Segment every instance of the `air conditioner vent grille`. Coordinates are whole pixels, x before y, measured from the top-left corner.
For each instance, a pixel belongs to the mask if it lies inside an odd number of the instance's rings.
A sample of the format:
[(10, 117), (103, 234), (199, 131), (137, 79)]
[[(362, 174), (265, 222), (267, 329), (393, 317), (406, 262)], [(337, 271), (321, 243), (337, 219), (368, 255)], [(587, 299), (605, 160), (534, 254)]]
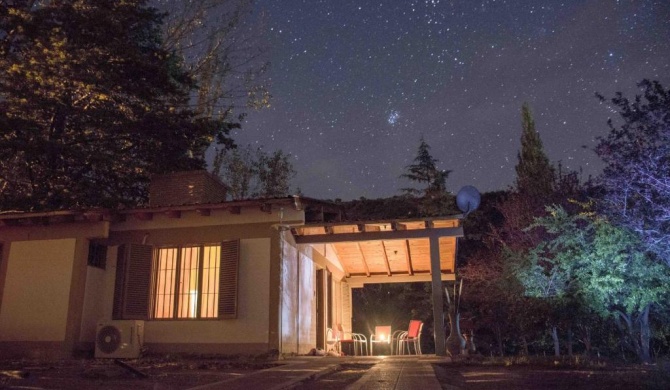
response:
[(101, 328), (98, 333), (97, 338), (97, 344), (99, 349), (105, 353), (110, 354), (116, 351), (120, 347), (121, 343), (121, 333), (116, 326), (107, 325)]

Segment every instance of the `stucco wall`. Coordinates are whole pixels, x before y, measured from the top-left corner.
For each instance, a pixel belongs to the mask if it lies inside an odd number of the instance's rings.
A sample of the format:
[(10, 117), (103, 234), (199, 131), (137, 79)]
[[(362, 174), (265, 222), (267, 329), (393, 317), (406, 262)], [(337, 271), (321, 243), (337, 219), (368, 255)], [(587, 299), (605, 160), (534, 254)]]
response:
[[(106, 285), (109, 278), (105, 278), (109, 272), (99, 268), (87, 266), (85, 292), (80, 335), (80, 341), (85, 342), (94, 342), (96, 329), (98, 321), (104, 318), (110, 318), (110, 315), (105, 311), (106, 307), (103, 303), (105, 299)], [(107, 269), (111, 268), (108, 261)]]
[(299, 349), (298, 353), (303, 354), (308, 352), (316, 346), (316, 280), (316, 271), (313, 263), (311, 259), (311, 247), (306, 251), (309, 253), (301, 253), (300, 260), (300, 300), (299, 306), (300, 308), (298, 326), (299, 340)]
[(269, 304), (269, 291), (268, 287), (270, 276), (270, 238), (266, 239), (249, 239), (241, 240), (241, 246), (239, 276), (238, 315), (237, 319), (217, 320), (152, 320), (145, 322), (145, 343), (167, 344), (198, 343), (206, 344), (227, 343), (238, 344), (253, 343), (268, 344), (269, 319), (267, 308)]
[(282, 352), (304, 354), (316, 347), (316, 301), (315, 266), (311, 259), (312, 247), (306, 247), (301, 251), (288, 239), (283, 239), (283, 246), (281, 285), (281, 310)]
[(0, 341), (63, 341), (65, 337), (73, 263), (75, 257), (76, 239), (61, 239), (57, 240), (21, 241), (10, 243), (6, 280), (3, 293), (3, 302), (0, 314)]
[[(281, 311), (280, 315), (281, 321), (281, 353), (298, 353), (298, 339), (297, 326), (299, 309), (298, 302), (298, 298), (299, 284), (297, 280), (298, 268), (298, 252), (296, 246), (284, 237), (282, 240), (282, 259), (280, 287), (281, 294), (280, 299)], [(281, 233), (285, 236), (289, 233)]]

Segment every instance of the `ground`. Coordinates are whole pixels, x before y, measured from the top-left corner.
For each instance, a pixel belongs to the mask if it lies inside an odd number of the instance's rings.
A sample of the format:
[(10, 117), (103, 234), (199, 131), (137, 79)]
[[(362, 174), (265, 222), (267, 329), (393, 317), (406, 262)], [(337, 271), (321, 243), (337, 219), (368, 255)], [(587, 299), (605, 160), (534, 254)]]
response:
[(163, 357), (127, 361), (130, 366), (146, 376), (142, 377), (108, 359), (94, 359), (51, 361), (23, 360), (10, 360), (0, 361), (0, 369), (4, 374), (0, 379), (0, 389), (26, 388), (45, 389), (66, 389), (89, 390), (98, 389), (119, 390), (128, 388), (154, 390), (179, 390), (224, 380), (235, 376), (248, 374), (257, 370), (277, 366), (276, 362), (233, 359), (201, 358), (191, 358), (181, 359), (174, 357)]
[(304, 382), (294, 390), (338, 390), (343, 389), (348, 385), (352, 384), (362, 377), (374, 364), (350, 363), (340, 365), (338, 370), (326, 375), (310, 380)]
[[(246, 375), (258, 370), (277, 366), (282, 362), (248, 359), (194, 358), (161, 357), (127, 362), (148, 377), (141, 378), (110, 360), (74, 360), (49, 362), (21, 360), (0, 362), (0, 389), (72, 389), (83, 390), (102, 389), (119, 390), (128, 388), (154, 390), (179, 390), (227, 379), (239, 375)], [(662, 362), (652, 365), (625, 364), (585, 364), (574, 366), (543, 364), (520, 364), (506, 365), (499, 362), (478, 361), (435, 364), (433, 369), (444, 390), (484, 390), (507, 389), (544, 390), (585, 390), (648, 389), (653, 390), (670, 389), (670, 362)], [(373, 364), (343, 360), (338, 370), (304, 382), (297, 386), (296, 390), (331, 390), (342, 389), (358, 380), (371, 368)]]
[(656, 365), (618, 364), (611, 364), (599, 366), (570, 367), (562, 366), (553, 367), (549, 365), (514, 365), (510, 366), (498, 365), (477, 365), (457, 363), (433, 365), (437, 376), (444, 390), (458, 389), (463, 390), (522, 389), (527, 390), (599, 390), (634, 389), (663, 390), (670, 389), (670, 366), (666, 363), (660, 363)]

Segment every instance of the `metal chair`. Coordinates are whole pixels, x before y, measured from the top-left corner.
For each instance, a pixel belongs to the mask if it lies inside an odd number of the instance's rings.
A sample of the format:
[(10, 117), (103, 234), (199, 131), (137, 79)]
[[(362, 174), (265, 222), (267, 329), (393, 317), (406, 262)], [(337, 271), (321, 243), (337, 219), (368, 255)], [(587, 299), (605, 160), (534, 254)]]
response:
[(335, 351), (339, 356), (340, 352), (340, 343), (338, 331), (331, 328), (327, 328), (326, 337), (326, 352)]
[[(339, 343), (346, 342), (352, 342), (354, 347), (354, 355), (359, 355), (359, 349), (360, 351), (360, 355), (368, 355), (368, 345), (367, 339), (363, 334), (344, 331), (341, 324), (337, 324), (337, 328), (341, 338)], [(348, 334), (351, 338), (345, 338)], [(365, 353), (363, 352), (365, 349)]]
[(408, 332), (405, 330), (398, 330), (394, 331), (391, 337), (391, 353), (392, 355), (397, 354), (399, 354), (399, 340), (404, 337), (404, 335)]
[(411, 320), (410, 322), (408, 331), (404, 334), (398, 339), (398, 348), (399, 354), (404, 354), (406, 345), (407, 349), (407, 353), (411, 355), (411, 350), (410, 345), (413, 345), (415, 354), (419, 355), (422, 354), (421, 349), (420, 342), (420, 338), (423, 325), (423, 322), (418, 320)]
[(370, 335), (370, 355), (374, 355), (373, 349), (375, 343), (381, 343), (386, 344), (390, 346), (391, 344), (392, 333), (391, 332), (391, 326), (375, 326), (375, 333)]

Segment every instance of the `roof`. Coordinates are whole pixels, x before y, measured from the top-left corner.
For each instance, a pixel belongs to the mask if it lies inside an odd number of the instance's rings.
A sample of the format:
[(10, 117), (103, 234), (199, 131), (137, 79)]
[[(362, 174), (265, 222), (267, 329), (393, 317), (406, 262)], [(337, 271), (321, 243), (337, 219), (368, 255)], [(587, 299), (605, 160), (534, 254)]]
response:
[(204, 204), (190, 204), (149, 207), (141, 207), (130, 209), (112, 209), (96, 208), (77, 210), (65, 210), (34, 212), (12, 211), (0, 212), (0, 226), (17, 226), (40, 225), (73, 222), (121, 221), (131, 216), (143, 220), (151, 219), (156, 214), (166, 214), (171, 217), (179, 218), (182, 212), (195, 211), (203, 215), (209, 215), (212, 210), (226, 210), (233, 214), (240, 214), (244, 208), (257, 208), (262, 211), (270, 213), (274, 207), (291, 207), (297, 210), (304, 210), (307, 222), (323, 221), (336, 221), (342, 218), (341, 208), (333, 203), (316, 199), (297, 196), (290, 197), (237, 200)]
[(456, 238), (463, 236), (463, 228), (459, 225), (463, 215), (416, 219), (307, 224), (293, 227), (291, 231), (297, 244), (310, 246), (325, 258), (324, 265), (337, 276), (356, 287), (369, 283), (410, 282), (423, 282), (432, 280), (430, 242), (432, 237), (439, 242), (439, 270), (441, 280), (451, 280), (455, 278), (456, 262)]

